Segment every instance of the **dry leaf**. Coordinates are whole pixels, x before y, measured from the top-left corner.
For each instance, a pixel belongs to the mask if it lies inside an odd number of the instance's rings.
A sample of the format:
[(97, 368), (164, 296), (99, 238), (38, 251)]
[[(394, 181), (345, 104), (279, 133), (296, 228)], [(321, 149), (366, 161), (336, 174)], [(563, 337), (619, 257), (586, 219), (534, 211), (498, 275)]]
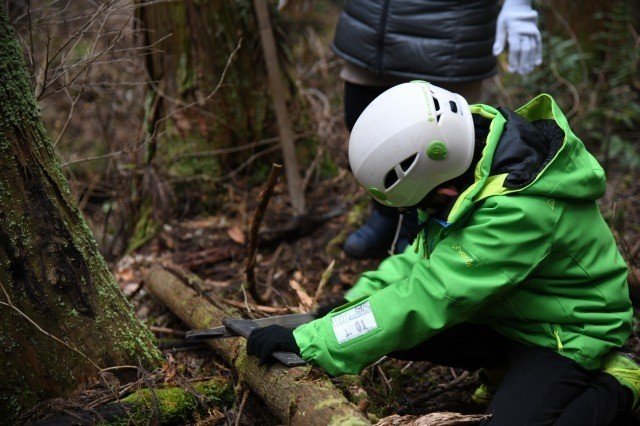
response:
[(246, 238), (244, 232), (237, 226), (233, 226), (229, 228), (228, 227), (227, 232), (228, 236), (235, 242), (242, 245), (246, 243)]

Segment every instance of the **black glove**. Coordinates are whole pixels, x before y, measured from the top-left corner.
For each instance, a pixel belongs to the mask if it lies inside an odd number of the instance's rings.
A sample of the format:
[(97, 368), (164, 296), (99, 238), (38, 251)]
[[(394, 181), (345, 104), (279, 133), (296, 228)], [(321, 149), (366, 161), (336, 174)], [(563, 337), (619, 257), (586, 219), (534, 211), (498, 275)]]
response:
[(342, 297), (334, 298), (326, 300), (318, 305), (314, 313), (317, 318), (323, 317), (327, 314), (334, 309), (349, 302)]
[(247, 341), (247, 354), (252, 355), (259, 356), (260, 360), (259, 365), (269, 364), (275, 362), (275, 359), (270, 355), (274, 352), (282, 351), (295, 353), (300, 356), (300, 350), (293, 336), (293, 330), (288, 329), (279, 325), (270, 325), (265, 327), (255, 329), (251, 332)]

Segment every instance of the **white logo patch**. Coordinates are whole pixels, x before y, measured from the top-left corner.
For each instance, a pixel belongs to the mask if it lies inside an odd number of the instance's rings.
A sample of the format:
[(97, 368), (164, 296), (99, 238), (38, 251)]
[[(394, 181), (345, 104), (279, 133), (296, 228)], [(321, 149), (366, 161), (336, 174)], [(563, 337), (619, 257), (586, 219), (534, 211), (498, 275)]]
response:
[(333, 330), (339, 344), (342, 344), (374, 330), (378, 328), (377, 324), (372, 312), (369, 302), (366, 302), (331, 318), (332, 319)]

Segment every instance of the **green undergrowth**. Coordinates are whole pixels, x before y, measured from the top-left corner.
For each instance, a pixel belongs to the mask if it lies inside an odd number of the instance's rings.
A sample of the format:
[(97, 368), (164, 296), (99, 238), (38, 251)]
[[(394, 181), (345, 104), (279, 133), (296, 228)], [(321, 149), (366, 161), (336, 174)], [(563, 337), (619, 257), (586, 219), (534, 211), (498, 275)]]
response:
[[(638, 146), (640, 122), (640, 80), (638, 73), (640, 62), (640, 50), (637, 45), (637, 18), (640, 8), (636, 2), (617, 2), (606, 5), (602, 4), (597, 13), (590, 14), (579, 21), (574, 21), (571, 16), (562, 16), (563, 9), (555, 2), (540, 2), (543, 33), (543, 62), (534, 72), (524, 77), (507, 73), (500, 76), (503, 88), (496, 103), (514, 108), (524, 103), (539, 93), (549, 93), (556, 99), (566, 115), (574, 131), (606, 167), (612, 162), (630, 168), (640, 168), (640, 150)], [(582, 16), (576, 9), (583, 7), (581, 2), (563, 5), (567, 12)]]

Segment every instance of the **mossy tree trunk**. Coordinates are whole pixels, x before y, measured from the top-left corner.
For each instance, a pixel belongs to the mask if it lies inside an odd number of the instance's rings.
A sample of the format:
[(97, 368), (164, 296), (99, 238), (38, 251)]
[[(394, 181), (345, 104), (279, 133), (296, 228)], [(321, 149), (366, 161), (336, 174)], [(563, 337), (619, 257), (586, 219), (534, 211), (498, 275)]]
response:
[[(135, 317), (98, 250), (97, 245), (73, 197), (42, 124), (22, 55), (3, 7), (0, 3), (0, 297), (0, 419), (6, 419), (46, 398), (66, 395), (94, 378), (101, 369), (113, 366), (129, 365), (156, 368), (162, 357), (154, 346), (152, 336)], [(121, 378), (132, 374), (132, 369), (113, 369)]]

